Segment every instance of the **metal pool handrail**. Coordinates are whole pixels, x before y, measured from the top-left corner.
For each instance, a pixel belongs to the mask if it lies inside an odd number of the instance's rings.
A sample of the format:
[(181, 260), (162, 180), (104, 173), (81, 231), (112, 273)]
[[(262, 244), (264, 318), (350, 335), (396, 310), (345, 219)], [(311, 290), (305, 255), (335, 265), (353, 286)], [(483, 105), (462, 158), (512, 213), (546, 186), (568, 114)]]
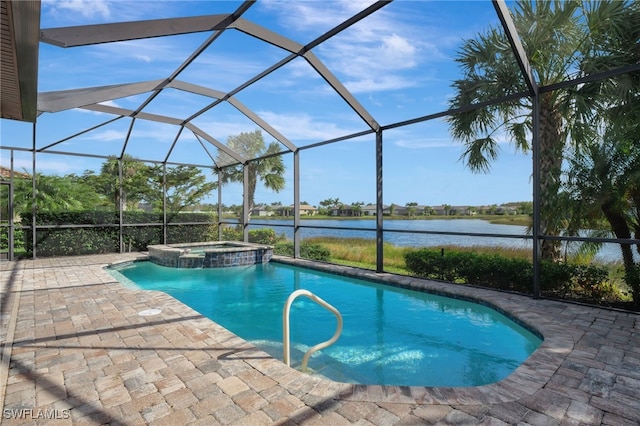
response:
[(290, 366), (290, 333), (289, 318), (290, 308), (294, 300), (300, 296), (305, 296), (331, 312), (336, 316), (338, 324), (335, 332), (331, 339), (311, 347), (305, 354), (302, 361), (301, 370), (306, 371), (308, 361), (312, 353), (318, 350), (325, 348), (329, 346), (337, 341), (341, 333), (343, 326), (343, 321), (340, 312), (334, 307), (308, 290), (303, 289), (299, 289), (290, 294), (285, 304), (283, 311), (283, 343), (284, 361), (287, 366)]

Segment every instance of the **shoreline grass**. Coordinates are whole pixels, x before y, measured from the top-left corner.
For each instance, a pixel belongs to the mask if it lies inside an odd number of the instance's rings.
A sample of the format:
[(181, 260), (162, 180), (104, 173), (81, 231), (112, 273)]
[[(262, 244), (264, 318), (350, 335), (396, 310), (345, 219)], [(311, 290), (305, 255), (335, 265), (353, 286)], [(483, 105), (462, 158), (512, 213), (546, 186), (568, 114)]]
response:
[[(375, 270), (377, 260), (375, 240), (360, 238), (318, 237), (312, 237), (304, 240), (313, 243), (320, 244), (330, 250), (332, 263), (358, 267), (366, 269)], [(532, 260), (531, 251), (525, 248), (520, 249), (495, 246), (475, 246), (465, 247), (450, 245), (434, 247), (443, 250), (450, 250), (490, 254), (497, 254), (507, 257), (511, 257)], [(389, 243), (383, 243), (384, 257), (384, 268), (388, 272), (406, 275), (408, 274), (405, 264), (404, 256), (406, 252), (418, 249), (417, 247), (406, 247), (396, 246)]]

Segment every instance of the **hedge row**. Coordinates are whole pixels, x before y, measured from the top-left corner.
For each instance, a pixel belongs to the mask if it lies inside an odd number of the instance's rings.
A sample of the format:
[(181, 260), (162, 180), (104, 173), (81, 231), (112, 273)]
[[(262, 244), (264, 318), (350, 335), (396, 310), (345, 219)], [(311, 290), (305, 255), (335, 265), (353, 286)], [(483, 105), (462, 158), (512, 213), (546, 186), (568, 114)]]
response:
[[(438, 249), (426, 249), (409, 250), (404, 256), (408, 271), (417, 276), (454, 282), (531, 294), (533, 286), (533, 264), (527, 260), (506, 257), (494, 254), (481, 254), (449, 250), (445, 252)], [(572, 297), (577, 295), (594, 300), (616, 299), (616, 289), (609, 283), (607, 270), (601, 267), (548, 262), (543, 261), (540, 266), (540, 285), (542, 293), (562, 297)]]
[[(248, 241), (252, 243), (260, 244), (273, 245), (286, 238), (284, 235), (278, 235), (272, 228), (260, 228), (258, 229), (253, 229), (248, 231)], [(223, 228), (222, 233), (222, 240), (229, 241), (243, 241), (243, 232), (241, 226), (228, 226)]]
[[(112, 226), (119, 222), (119, 213), (95, 211), (80, 211), (78, 212), (40, 212), (36, 214), (36, 222), (38, 226), (60, 226), (60, 228), (39, 229), (36, 234), (37, 257), (94, 254), (119, 252), (119, 226)], [(123, 231), (124, 248), (134, 251), (145, 250), (149, 244), (159, 244), (163, 242), (163, 228), (160, 224), (149, 226), (124, 226)], [(167, 243), (179, 243), (217, 240), (217, 226), (205, 224), (186, 225), (172, 225), (167, 228)], [(123, 212), (123, 220), (125, 224), (162, 223), (162, 214), (141, 212)], [(210, 222), (214, 220), (210, 214), (186, 213), (168, 219), (169, 223), (202, 222)], [(24, 232), (24, 246), (28, 256), (33, 255), (32, 230), (27, 228)], [(63, 228), (68, 224), (79, 225), (112, 225), (108, 226)], [(31, 217), (22, 217), (22, 226), (32, 226)]]

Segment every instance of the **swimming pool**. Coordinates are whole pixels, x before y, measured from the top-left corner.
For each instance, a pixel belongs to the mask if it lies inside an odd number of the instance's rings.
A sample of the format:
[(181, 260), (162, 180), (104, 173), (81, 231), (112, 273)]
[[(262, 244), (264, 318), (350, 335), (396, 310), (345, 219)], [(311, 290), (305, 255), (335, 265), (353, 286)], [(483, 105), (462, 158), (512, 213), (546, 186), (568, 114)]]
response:
[[(129, 280), (142, 289), (164, 291), (278, 359), (282, 360), (282, 309), (289, 294), (298, 289), (307, 289), (336, 307), (343, 315), (344, 329), (336, 344), (314, 354), (309, 363), (310, 369), (332, 380), (352, 383), (415, 386), (478, 386), (500, 381), (516, 369), (542, 342), (538, 336), (489, 307), (470, 302), (282, 264), (276, 262), (235, 268), (181, 270), (157, 265), (150, 262), (137, 262), (116, 268), (111, 272), (121, 281)], [(331, 337), (336, 327), (336, 317), (304, 297), (293, 304), (291, 312), (291, 360), (294, 367), (300, 364), (304, 352), (310, 347)]]

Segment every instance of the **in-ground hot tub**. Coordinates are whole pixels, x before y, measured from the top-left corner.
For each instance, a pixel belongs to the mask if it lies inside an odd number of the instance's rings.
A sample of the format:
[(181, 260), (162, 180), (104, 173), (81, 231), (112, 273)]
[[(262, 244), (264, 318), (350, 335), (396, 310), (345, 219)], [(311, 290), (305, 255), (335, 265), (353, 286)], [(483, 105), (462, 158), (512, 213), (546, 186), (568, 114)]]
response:
[(216, 242), (206, 242), (163, 245), (152, 245), (148, 246), (149, 257), (152, 262), (163, 266), (181, 268), (214, 268), (250, 265), (269, 262), (273, 254), (273, 247), (268, 245), (231, 241), (220, 241)]

